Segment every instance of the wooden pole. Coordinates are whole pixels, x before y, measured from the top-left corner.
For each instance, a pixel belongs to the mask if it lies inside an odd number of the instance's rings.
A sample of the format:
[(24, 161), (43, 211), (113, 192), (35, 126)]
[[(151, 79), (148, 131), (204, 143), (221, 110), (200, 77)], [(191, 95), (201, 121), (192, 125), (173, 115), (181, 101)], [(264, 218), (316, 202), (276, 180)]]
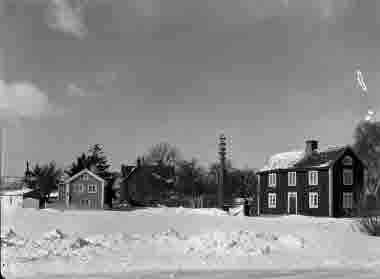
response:
[(225, 171), (226, 157), (226, 138), (222, 133), (219, 138), (219, 146), (220, 166), (221, 171), (220, 175), (220, 178), (218, 186), (218, 207), (223, 210), (224, 200), (224, 193), (225, 179), (226, 169)]
[(1, 184), (5, 181), (6, 171), (6, 131), (4, 127), (0, 127), (0, 184)]

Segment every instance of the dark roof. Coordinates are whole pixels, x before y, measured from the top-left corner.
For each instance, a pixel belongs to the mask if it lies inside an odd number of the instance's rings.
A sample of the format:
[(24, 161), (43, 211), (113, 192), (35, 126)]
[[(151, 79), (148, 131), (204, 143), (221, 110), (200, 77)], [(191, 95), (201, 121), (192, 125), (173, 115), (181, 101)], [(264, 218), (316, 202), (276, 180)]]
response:
[(42, 195), (39, 190), (33, 190), (29, 192), (28, 192), (24, 194), (23, 193), (23, 198), (27, 198), (42, 199)]
[(348, 146), (342, 146), (344, 147), (340, 147), (328, 148), (328, 149), (317, 152), (309, 156), (303, 158), (295, 164), (294, 165), (295, 168), (300, 168), (321, 167), (329, 167), (347, 150)]

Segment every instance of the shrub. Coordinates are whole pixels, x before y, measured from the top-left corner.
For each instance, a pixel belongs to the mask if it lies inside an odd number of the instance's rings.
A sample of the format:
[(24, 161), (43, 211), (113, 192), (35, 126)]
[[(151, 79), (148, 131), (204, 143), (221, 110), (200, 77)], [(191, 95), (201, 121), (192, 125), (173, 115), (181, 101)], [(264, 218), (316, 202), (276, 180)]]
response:
[(367, 216), (362, 218), (360, 223), (365, 231), (367, 233), (372, 236), (380, 236), (380, 215), (378, 216)]

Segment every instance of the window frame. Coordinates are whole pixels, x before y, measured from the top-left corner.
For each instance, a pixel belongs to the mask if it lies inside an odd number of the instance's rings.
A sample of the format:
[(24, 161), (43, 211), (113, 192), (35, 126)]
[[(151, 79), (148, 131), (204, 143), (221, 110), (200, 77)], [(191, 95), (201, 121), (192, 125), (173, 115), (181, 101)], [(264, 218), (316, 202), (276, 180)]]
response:
[[(342, 172), (342, 184), (345, 186), (352, 186), (354, 183), (354, 174), (353, 169), (345, 168), (344, 168)], [(352, 183), (346, 183), (347, 181), (345, 178), (347, 177), (346, 174), (350, 174), (350, 176), (349, 176), (351, 180), (349, 181)]]
[(268, 176), (268, 187), (276, 187), (277, 181), (277, 174), (275, 173), (269, 173)]
[[(88, 184), (87, 187), (87, 192), (90, 193), (97, 193), (97, 185), (95, 184)], [(94, 191), (90, 191), (91, 186), (92, 187), (94, 187)]]
[(84, 173), (82, 176), (82, 180), (84, 181), (88, 181), (89, 180), (89, 176), (88, 173)]
[[(353, 192), (343, 192), (342, 195), (342, 208), (345, 209), (353, 209)], [(349, 200), (346, 199), (350, 198), (349, 199)]]
[[(309, 209), (318, 209), (319, 207), (319, 193), (317, 192), (309, 192)], [(316, 204), (314, 203), (316, 200)]]
[(277, 194), (275, 193), (268, 193), (268, 208), (273, 209), (277, 208)]
[(311, 170), (309, 171), (308, 172), (308, 184), (311, 186), (317, 186), (319, 181), (318, 182), (319, 178), (318, 180), (319, 173), (318, 170)]
[[(289, 172), (288, 173), (288, 186), (297, 186), (297, 172), (293, 171)], [(292, 177), (294, 178), (292, 182)], [(295, 183), (290, 183), (293, 182)]]

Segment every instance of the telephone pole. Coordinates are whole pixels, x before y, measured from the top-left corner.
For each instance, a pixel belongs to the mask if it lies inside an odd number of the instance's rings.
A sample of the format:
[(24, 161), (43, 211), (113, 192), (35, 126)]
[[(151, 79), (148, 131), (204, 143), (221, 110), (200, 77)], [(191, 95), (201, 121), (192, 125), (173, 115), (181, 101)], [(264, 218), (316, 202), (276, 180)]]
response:
[(217, 194), (218, 200), (218, 207), (222, 209), (223, 209), (224, 201), (224, 189), (226, 177), (226, 138), (222, 133), (219, 138), (219, 149), (220, 169), (220, 177), (219, 181)]

